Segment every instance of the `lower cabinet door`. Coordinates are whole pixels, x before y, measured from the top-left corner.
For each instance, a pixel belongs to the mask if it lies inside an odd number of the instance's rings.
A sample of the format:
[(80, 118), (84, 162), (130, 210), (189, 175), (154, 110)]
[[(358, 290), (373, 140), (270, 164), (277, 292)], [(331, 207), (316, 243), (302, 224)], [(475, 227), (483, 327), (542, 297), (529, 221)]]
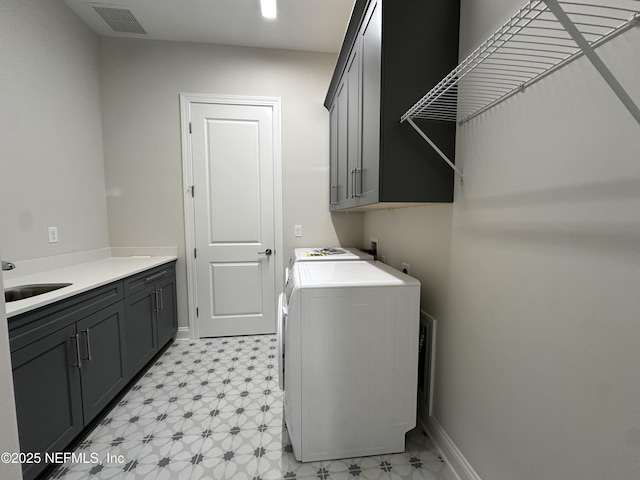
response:
[[(76, 325), (73, 324), (24, 347), (12, 353), (14, 387), (21, 453), (38, 453), (44, 458), (46, 452), (62, 451), (83, 428), (82, 400), (79, 369), (75, 365), (77, 361)], [(31, 480), (47, 466), (44, 462), (23, 464), (23, 476), (25, 480)]]
[(153, 285), (125, 299), (125, 314), (126, 320), (125, 325), (127, 372), (127, 378), (129, 379), (136, 375), (153, 357), (158, 351), (158, 347), (156, 331), (155, 314), (157, 309), (156, 294)]
[(158, 347), (161, 348), (173, 337), (177, 330), (177, 308), (175, 300), (175, 277), (156, 284), (156, 295), (159, 295), (157, 314), (157, 325)]
[(124, 306), (119, 302), (83, 319), (77, 323), (77, 332), (79, 336), (82, 361), (81, 374), (83, 407), (85, 424), (89, 423), (119, 392), (127, 384)]

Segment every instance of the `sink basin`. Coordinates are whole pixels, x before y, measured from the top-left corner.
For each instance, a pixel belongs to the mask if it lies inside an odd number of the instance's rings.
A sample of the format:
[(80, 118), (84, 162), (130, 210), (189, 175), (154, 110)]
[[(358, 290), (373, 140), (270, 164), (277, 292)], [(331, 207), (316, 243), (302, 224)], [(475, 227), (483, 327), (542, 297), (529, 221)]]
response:
[(17, 286), (5, 289), (4, 293), (6, 302), (10, 302), (28, 298), (49, 292), (72, 285), (71, 283), (51, 283), (49, 284), (34, 284)]

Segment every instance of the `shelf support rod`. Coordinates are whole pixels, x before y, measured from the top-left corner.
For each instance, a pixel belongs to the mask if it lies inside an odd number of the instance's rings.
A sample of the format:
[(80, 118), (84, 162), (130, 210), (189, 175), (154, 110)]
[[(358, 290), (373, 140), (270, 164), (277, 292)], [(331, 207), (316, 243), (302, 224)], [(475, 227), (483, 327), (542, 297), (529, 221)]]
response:
[(462, 180), (463, 176), (462, 171), (458, 169), (455, 165), (435, 144), (414, 122), (411, 118), (407, 117), (406, 120), (417, 132), (421, 136), (445, 161), (456, 173)]
[(556, 0), (543, 0), (549, 9), (554, 15), (590, 61), (630, 113), (635, 118), (636, 122), (640, 124), (640, 110), (633, 100), (588, 42)]

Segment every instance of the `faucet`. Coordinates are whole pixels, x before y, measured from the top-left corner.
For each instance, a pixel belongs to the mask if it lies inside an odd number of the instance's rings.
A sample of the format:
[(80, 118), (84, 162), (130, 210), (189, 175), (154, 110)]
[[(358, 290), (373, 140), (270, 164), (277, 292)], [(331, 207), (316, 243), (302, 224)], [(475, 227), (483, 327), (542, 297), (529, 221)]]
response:
[(1, 262), (2, 266), (2, 271), (6, 271), (15, 269), (16, 267), (14, 263), (2, 260)]

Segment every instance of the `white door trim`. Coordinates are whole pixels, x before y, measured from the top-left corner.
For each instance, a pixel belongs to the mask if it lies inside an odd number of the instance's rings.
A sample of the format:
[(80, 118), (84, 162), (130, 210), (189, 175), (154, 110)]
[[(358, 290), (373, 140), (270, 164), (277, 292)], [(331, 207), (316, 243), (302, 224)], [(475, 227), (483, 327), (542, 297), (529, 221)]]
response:
[(284, 266), (283, 247), (282, 181), (281, 122), (281, 99), (277, 97), (263, 97), (184, 93), (180, 93), (181, 140), (182, 144), (183, 190), (185, 229), (185, 255), (187, 267), (187, 289), (189, 337), (194, 340), (199, 338), (198, 324), (196, 316), (197, 296), (196, 262), (193, 254), (195, 247), (195, 239), (194, 202), (191, 188), (194, 183), (193, 178), (191, 137), (189, 129), (191, 103), (200, 103), (263, 106), (271, 107), (273, 112), (274, 188), (274, 218), (275, 246), (274, 253), (276, 262), (275, 277), (275, 283), (276, 297), (282, 291)]

